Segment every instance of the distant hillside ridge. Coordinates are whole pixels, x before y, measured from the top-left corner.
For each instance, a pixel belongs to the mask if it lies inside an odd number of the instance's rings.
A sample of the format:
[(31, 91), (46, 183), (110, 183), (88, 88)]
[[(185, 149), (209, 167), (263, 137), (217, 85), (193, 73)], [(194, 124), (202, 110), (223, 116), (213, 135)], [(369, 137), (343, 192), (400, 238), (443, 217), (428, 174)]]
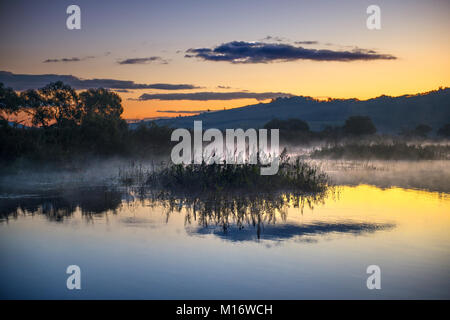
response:
[(450, 88), (440, 88), (440, 89), (424, 93), (394, 97), (382, 95), (376, 98), (366, 100), (350, 99), (332, 99), (325, 101), (320, 101), (309, 97), (299, 96), (280, 98), (276, 99), (269, 103), (262, 103), (231, 109), (203, 113), (198, 115), (157, 120), (156, 124), (177, 128), (192, 128), (194, 120), (203, 120), (203, 129), (212, 128), (224, 129), (229, 128), (261, 128), (270, 120), (276, 118), (280, 119), (299, 118), (307, 122), (313, 131), (318, 131), (329, 125), (334, 126), (341, 126), (349, 116), (358, 115), (370, 116), (380, 133), (398, 133), (403, 129), (411, 129), (420, 124), (426, 124), (431, 126), (434, 132), (444, 124), (450, 122)]

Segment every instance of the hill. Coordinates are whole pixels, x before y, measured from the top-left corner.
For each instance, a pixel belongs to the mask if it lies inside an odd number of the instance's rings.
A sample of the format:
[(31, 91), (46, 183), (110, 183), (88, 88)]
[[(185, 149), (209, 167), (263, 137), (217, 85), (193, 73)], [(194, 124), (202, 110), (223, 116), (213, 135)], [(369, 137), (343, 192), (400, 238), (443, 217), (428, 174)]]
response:
[(349, 116), (356, 115), (363, 115), (371, 117), (379, 132), (388, 133), (397, 133), (402, 129), (410, 129), (420, 124), (430, 125), (434, 131), (446, 123), (450, 122), (450, 88), (446, 88), (414, 95), (405, 95), (396, 97), (382, 96), (368, 100), (348, 99), (334, 99), (326, 101), (320, 101), (310, 97), (298, 96), (274, 99), (271, 103), (261, 103), (233, 109), (203, 113), (199, 115), (157, 120), (157, 124), (180, 128), (192, 128), (194, 120), (203, 120), (203, 128), (259, 128), (273, 118), (283, 119), (294, 118), (299, 118), (307, 122), (312, 130), (321, 130), (328, 125), (342, 125)]

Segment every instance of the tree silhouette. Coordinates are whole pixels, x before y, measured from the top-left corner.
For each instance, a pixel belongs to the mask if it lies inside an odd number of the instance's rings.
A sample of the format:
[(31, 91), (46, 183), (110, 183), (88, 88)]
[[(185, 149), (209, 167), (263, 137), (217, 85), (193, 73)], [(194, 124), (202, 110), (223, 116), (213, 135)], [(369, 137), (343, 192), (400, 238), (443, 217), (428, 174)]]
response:
[(344, 133), (351, 135), (368, 135), (376, 133), (377, 130), (375, 126), (370, 117), (364, 116), (350, 116), (346, 121), (343, 127), (344, 131)]
[(74, 89), (60, 81), (59, 81), (48, 84), (38, 91), (46, 108), (52, 109), (48, 113), (54, 116), (54, 119), (58, 127), (79, 125), (82, 117), (82, 110), (79, 106), (79, 97)]
[(265, 124), (264, 127), (266, 129), (280, 129), (280, 131), (298, 131), (307, 132), (309, 131), (309, 127), (308, 123), (300, 119), (290, 118), (292, 119), (284, 120), (280, 120), (275, 118)]
[(414, 130), (414, 134), (420, 137), (425, 138), (426, 138), (428, 134), (432, 131), (432, 127), (428, 125), (424, 124), (419, 124)]
[(35, 126), (40, 126), (44, 128), (47, 128), (55, 118), (55, 113), (52, 107), (47, 105), (45, 101), (38, 91), (34, 90), (28, 90), (20, 93), (21, 105), (21, 110), (27, 114), (31, 117), (31, 123)]
[(17, 113), (19, 110), (20, 103), (20, 99), (16, 92), (11, 88), (7, 87), (9, 88), (4, 87), (3, 83), (0, 83), (0, 119), (4, 121), (7, 121), (8, 117), (13, 114)]
[(115, 93), (102, 88), (98, 89), (90, 89), (79, 94), (82, 110), (83, 108), (83, 117), (86, 118), (99, 117), (112, 120), (120, 118), (123, 112), (123, 108), (121, 104), (121, 98)]
[(438, 135), (444, 137), (448, 137), (446, 138), (450, 137), (450, 123), (448, 123), (446, 124), (439, 129), (437, 133)]

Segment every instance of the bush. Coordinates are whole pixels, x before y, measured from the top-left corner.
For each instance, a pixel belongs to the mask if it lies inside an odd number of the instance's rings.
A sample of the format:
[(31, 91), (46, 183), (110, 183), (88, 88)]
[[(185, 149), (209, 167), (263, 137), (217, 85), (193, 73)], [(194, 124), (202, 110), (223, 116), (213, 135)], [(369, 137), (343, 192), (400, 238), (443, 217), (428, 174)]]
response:
[(280, 135), (280, 139), (283, 141), (292, 142), (296, 141), (301, 142), (309, 141), (313, 135), (309, 127), (308, 123), (300, 119), (290, 118), (292, 119), (284, 120), (274, 119), (266, 123), (264, 126), (265, 129), (279, 129)]
[(343, 127), (344, 133), (351, 135), (359, 135), (357, 136), (375, 134), (377, 130), (370, 117), (362, 116), (350, 116), (346, 121)]
[(450, 137), (450, 123), (447, 123), (438, 130), (437, 134), (440, 136), (448, 138)]

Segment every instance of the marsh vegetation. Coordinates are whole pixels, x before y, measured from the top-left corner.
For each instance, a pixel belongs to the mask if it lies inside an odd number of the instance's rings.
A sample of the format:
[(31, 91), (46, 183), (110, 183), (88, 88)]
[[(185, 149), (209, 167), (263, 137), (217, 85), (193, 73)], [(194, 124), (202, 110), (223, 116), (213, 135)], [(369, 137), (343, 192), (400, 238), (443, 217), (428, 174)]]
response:
[(145, 184), (150, 187), (166, 190), (186, 191), (195, 192), (211, 192), (234, 191), (243, 192), (256, 191), (261, 192), (279, 190), (303, 192), (320, 192), (326, 190), (328, 183), (328, 178), (326, 174), (320, 171), (318, 167), (307, 163), (298, 158), (290, 160), (285, 149), (279, 157), (279, 171), (274, 175), (260, 175), (261, 164), (254, 164), (246, 163), (234, 165), (228, 165), (225, 163), (202, 164), (174, 165), (171, 164), (159, 170), (155, 170), (149, 174)]
[(366, 160), (376, 159), (377, 160), (450, 160), (450, 144), (423, 144), (409, 144), (405, 142), (388, 142), (366, 143), (349, 142), (349, 143), (340, 144), (329, 146), (325, 146), (312, 152), (311, 155), (312, 158), (339, 159)]

